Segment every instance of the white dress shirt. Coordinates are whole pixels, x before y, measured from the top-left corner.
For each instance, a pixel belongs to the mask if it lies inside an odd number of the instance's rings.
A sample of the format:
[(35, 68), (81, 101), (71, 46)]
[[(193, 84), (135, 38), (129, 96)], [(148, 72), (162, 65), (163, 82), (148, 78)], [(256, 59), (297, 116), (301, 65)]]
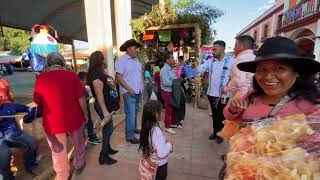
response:
[[(226, 86), (230, 79), (231, 73), (231, 67), (233, 63), (234, 58), (232, 56), (226, 55), (225, 56), (223, 60), (218, 60), (214, 58), (210, 59), (206, 61), (195, 69), (196, 73), (203, 73), (209, 70), (209, 74), (210, 80), (208, 89), (207, 94), (210, 96), (217, 97), (221, 97), (221, 88)], [(221, 86), (221, 81), (222, 83), (222, 87)]]

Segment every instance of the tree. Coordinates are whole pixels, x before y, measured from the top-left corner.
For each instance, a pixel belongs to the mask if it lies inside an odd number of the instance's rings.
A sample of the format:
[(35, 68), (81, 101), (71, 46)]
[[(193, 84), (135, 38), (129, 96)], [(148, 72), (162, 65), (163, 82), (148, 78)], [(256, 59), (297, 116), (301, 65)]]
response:
[(27, 31), (4, 27), (3, 29), (4, 33), (4, 37), (0, 37), (0, 51), (11, 51), (11, 53), (9, 54), (16, 55), (20, 55), (24, 53), (29, 46), (30, 48), (30, 43), (29, 38), (31, 37), (31, 33)]

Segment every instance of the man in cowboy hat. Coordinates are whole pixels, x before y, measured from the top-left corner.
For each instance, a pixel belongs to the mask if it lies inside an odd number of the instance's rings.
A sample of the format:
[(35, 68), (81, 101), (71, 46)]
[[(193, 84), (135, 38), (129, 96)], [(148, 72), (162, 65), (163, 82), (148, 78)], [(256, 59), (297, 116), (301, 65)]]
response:
[(125, 119), (126, 123), (125, 132), (126, 140), (133, 144), (138, 144), (139, 142), (137, 138), (135, 137), (135, 133), (141, 132), (135, 128), (137, 128), (137, 118), (138, 114), (139, 102), (142, 93), (145, 87), (144, 81), (144, 77), (142, 73), (142, 66), (137, 57), (138, 48), (143, 46), (137, 42), (133, 39), (130, 39), (120, 46), (120, 51), (126, 52), (124, 55), (118, 58), (115, 64), (116, 75), (116, 79), (120, 85), (120, 91), (123, 96), (125, 105), (124, 107), (126, 116)]

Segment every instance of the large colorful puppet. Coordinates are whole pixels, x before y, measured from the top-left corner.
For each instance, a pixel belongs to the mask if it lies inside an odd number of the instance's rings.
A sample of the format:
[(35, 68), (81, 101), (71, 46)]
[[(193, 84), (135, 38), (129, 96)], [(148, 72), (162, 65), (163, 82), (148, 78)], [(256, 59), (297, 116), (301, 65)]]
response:
[[(29, 56), (28, 57), (32, 71), (37, 72), (41, 72), (45, 70), (46, 64), (45, 59), (47, 55), (53, 52), (57, 52), (59, 51), (58, 46), (58, 42), (57, 44), (56, 38), (58, 38), (57, 31), (53, 28), (51, 26), (47, 26), (37, 24), (33, 26), (32, 31), (33, 40), (31, 42), (31, 46), (26, 52), (26, 56)], [(49, 27), (55, 34), (55, 38), (50, 35), (49, 32)]]

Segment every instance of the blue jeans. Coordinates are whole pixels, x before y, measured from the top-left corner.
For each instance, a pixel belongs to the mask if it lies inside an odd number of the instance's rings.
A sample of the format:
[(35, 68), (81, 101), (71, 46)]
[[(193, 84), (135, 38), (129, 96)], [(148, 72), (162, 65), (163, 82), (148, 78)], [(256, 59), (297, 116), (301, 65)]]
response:
[[(110, 143), (111, 138), (113, 131), (113, 121), (112, 119), (106, 124), (105, 124), (102, 130), (102, 147), (101, 151), (104, 155), (105, 154), (109, 151), (108, 150)], [(98, 103), (99, 102), (95, 102), (94, 106), (95, 110), (99, 116), (102, 121), (104, 118), (103, 112), (102, 111)]]
[(10, 167), (11, 156), (11, 152), (10, 148), (13, 147), (23, 148), (25, 153), (24, 154), (24, 164), (27, 171), (31, 171), (34, 165), (36, 165), (36, 153), (37, 145), (36, 140), (32, 137), (25, 134), (23, 134), (18, 137), (14, 137), (7, 139), (0, 143), (0, 173), (3, 177), (4, 180), (9, 180), (13, 179), (13, 176)]
[(86, 123), (87, 133), (88, 131), (88, 136), (89, 140), (97, 138), (96, 135), (96, 134), (94, 130), (93, 123), (92, 119), (91, 114), (89, 103), (90, 102), (87, 102), (88, 106), (87, 104), (88, 119), (88, 122)]
[(126, 124), (125, 131), (125, 135), (127, 140), (131, 140), (135, 138), (135, 131), (137, 127), (137, 120), (139, 108), (139, 104), (141, 96), (140, 94), (138, 95), (132, 96), (128, 93), (125, 93), (124, 95), (123, 93), (124, 103), (125, 118)]

